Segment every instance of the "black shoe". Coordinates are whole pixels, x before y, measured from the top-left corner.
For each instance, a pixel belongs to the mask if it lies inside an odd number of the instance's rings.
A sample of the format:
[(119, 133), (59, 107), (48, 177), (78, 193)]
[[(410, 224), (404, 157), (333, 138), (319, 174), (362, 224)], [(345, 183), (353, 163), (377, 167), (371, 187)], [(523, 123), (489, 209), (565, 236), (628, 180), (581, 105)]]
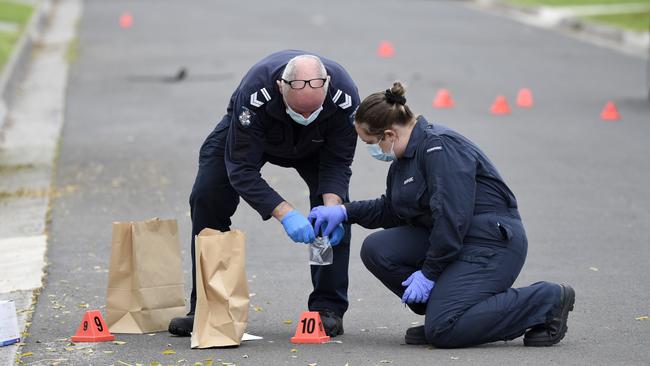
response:
[(330, 310), (323, 310), (319, 312), (323, 326), (325, 331), (328, 336), (333, 337), (344, 334), (343, 324), (342, 322), (342, 318), (334, 312)]
[(568, 329), (567, 325), (568, 317), (568, 313), (574, 309), (575, 295), (574, 289), (568, 285), (560, 285), (561, 289), (560, 296), (560, 312), (553, 317), (550, 322), (544, 325), (535, 326), (525, 333), (524, 338), (524, 346), (540, 347), (551, 346), (561, 341), (564, 337)]
[(192, 329), (193, 331), (194, 314), (186, 316), (173, 318), (170, 323), (168, 329), (169, 333), (181, 337), (187, 337), (191, 336)]
[(405, 335), (405, 343), (412, 345), (421, 345), (428, 344), (425, 336), (425, 332), (424, 325), (419, 326), (408, 328)]

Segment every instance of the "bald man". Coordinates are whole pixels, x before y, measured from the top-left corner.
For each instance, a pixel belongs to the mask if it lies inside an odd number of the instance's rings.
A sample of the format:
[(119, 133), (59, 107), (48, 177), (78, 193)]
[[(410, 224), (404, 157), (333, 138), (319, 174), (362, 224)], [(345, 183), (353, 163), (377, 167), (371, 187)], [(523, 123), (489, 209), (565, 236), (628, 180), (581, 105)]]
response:
[[(192, 228), (191, 246), (193, 271), (190, 310), (187, 316), (173, 319), (169, 326), (169, 332), (179, 336), (190, 336), (196, 303), (194, 238), (204, 227), (228, 232), (240, 197), (259, 213), (263, 221), (273, 217), (281, 223), (290, 239), (297, 243), (312, 243), (317, 235), (306, 217), (283, 198), (261, 177), (260, 170), (266, 162), (295, 169), (309, 187), (311, 208), (321, 205), (336, 205), (349, 201), (348, 189), (357, 136), (353, 124), (353, 113), (360, 102), (357, 87), (343, 67), (333, 61), (300, 51), (286, 50), (269, 55), (254, 65), (246, 74), (230, 99), (226, 115), (206, 139), (200, 150), (198, 173), (190, 197)], [(326, 333), (333, 337), (343, 334), (342, 318), (348, 306), (347, 296), (350, 231), (349, 225), (339, 227), (331, 234), (334, 256), (333, 264), (326, 266), (311, 266), (311, 276), (314, 289), (308, 300), (308, 309), (320, 313)]]

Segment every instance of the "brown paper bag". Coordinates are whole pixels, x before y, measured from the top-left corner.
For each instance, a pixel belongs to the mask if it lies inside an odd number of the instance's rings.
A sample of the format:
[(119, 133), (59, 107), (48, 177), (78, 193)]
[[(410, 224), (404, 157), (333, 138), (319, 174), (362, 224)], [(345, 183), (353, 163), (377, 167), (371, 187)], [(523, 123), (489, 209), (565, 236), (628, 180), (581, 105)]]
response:
[(238, 230), (222, 232), (210, 229), (203, 229), (196, 237), (195, 244), (197, 300), (191, 343), (191, 348), (202, 348), (232, 346), (236, 346), (240, 344), (247, 325), (249, 302), (249, 296), (245, 266), (245, 234)]
[(177, 222), (173, 220), (152, 219), (144, 222), (113, 222), (112, 250), (109, 268), (109, 273), (106, 310), (107, 314), (106, 321), (110, 331), (114, 333), (147, 333), (167, 330), (172, 318), (185, 315), (184, 284), (181, 262)]

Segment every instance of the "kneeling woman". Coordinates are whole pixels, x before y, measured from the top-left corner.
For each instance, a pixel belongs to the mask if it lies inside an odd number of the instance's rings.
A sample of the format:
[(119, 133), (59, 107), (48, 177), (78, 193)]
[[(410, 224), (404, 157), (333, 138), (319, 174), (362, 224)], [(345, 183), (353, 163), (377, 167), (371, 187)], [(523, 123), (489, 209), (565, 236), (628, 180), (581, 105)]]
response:
[(568, 313), (573, 309), (575, 293), (570, 286), (541, 282), (522, 288), (511, 288), (523, 265), (527, 254), (527, 241), (515, 198), (492, 163), (478, 147), (461, 135), (443, 126), (430, 124), (421, 116), (416, 118), (407, 105), (402, 85), (396, 82), (391, 89), (368, 96), (360, 105), (355, 116), (355, 128), (374, 158), (392, 163), (388, 172), (386, 193), (378, 199), (352, 202), (337, 206), (320, 206), (313, 209), (309, 217), (314, 221), (316, 231), (328, 236), (341, 222), (356, 223), (366, 228), (385, 228), (366, 237), (361, 250), (361, 257), (366, 267), (387, 287), (415, 312), (425, 316), (425, 325), (408, 329), (405, 338), (408, 344), (432, 344), (438, 347), (465, 347), (501, 340), (510, 340), (524, 335), (525, 346), (548, 346), (559, 342), (566, 334)]

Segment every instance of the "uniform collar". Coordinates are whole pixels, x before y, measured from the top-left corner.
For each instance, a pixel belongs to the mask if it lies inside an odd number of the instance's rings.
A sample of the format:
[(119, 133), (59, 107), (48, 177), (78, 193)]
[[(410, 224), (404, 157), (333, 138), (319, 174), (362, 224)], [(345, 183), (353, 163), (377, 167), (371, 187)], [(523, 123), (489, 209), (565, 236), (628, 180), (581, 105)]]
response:
[(417, 116), (416, 123), (412, 131), (407, 145), (403, 157), (406, 158), (411, 158), (414, 156), (418, 146), (424, 140), (426, 136), (425, 130), (429, 124), (427, 120), (421, 116)]
[[(268, 104), (266, 110), (269, 115), (276, 119), (288, 121), (286, 122), (294, 123), (286, 112), (286, 105), (284, 102), (282, 94), (278, 90), (277, 98), (273, 98)], [(316, 124), (320, 121), (325, 119), (332, 115), (336, 112), (337, 106), (333, 101), (333, 89), (330, 82), (330, 85), (327, 95), (323, 104), (323, 109), (320, 113), (317, 118), (312, 124)]]

